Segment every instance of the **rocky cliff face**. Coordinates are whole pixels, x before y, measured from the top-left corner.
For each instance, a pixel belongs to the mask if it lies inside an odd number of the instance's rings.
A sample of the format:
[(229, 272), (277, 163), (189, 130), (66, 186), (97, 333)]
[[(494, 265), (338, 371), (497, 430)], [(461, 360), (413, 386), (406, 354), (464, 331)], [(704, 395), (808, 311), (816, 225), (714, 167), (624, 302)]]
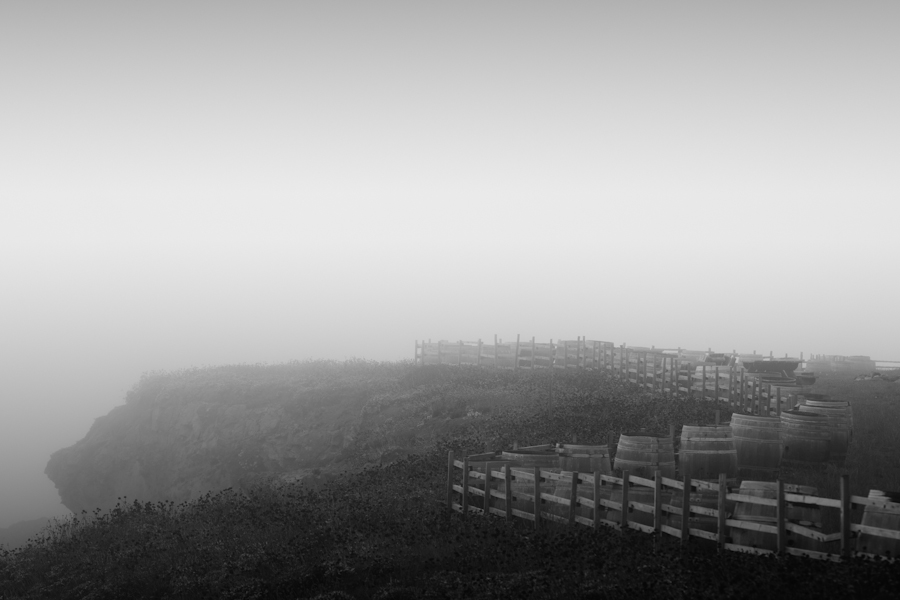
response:
[(53, 454), (45, 471), (59, 491), (63, 505), (75, 512), (113, 507), (120, 496), (143, 501), (187, 501), (210, 491), (244, 486), (270, 475), (294, 480), (396, 458), (430, 443), (444, 431), (461, 426), (466, 419), (465, 402), (433, 402), (444, 384), (431, 380), (438, 371), (425, 372), (407, 363), (380, 364), (357, 361), (341, 363), (319, 362), (266, 366), (235, 366), (146, 375), (128, 394), (124, 405), (97, 419), (84, 439)]

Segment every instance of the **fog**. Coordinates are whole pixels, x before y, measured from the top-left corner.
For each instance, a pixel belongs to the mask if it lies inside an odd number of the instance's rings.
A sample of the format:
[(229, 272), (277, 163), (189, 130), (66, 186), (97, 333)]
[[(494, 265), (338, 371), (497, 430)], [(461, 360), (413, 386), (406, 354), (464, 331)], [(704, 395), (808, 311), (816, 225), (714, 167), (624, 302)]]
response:
[(900, 269), (900, 76), (900, 7), (897, 3), (543, 2), (46, 2), (6, 0), (0, 6), (0, 282), (0, 525), (67, 512), (43, 471), (51, 453), (83, 438), (94, 420), (119, 404), (143, 371), (231, 363), (273, 363), (314, 358), (412, 359), (416, 339), (572, 339), (579, 336), (633, 345), (785, 353), (865, 354), (883, 360), (900, 360)]

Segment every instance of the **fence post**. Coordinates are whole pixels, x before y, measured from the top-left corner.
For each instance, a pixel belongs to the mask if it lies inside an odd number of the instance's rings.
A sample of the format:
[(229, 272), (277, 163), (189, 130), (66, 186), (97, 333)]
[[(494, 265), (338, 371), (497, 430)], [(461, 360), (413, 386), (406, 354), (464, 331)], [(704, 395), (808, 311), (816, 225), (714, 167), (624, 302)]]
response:
[(734, 407), (734, 365), (732, 364), (729, 370), (729, 378), (728, 383), (729, 389), (728, 396), (729, 406), (733, 411)]
[(706, 367), (705, 362), (702, 366), (702, 374), (701, 393), (700, 397), (701, 401), (706, 399), (707, 395), (706, 390), (707, 383), (706, 382), (707, 377), (706, 374)]
[(784, 484), (780, 476), (777, 482), (777, 505), (776, 509), (777, 529), (777, 550), (778, 554), (784, 554), (786, 546), (786, 530), (785, 526), (786, 512), (786, 505), (784, 495)]
[(717, 364), (714, 369), (715, 382), (714, 385), (714, 393), (715, 399), (717, 406), (720, 401), (719, 390), (719, 368)]
[(690, 499), (692, 483), (692, 479), (688, 473), (683, 476), (682, 512), (681, 542), (683, 546), (688, 543), (690, 536)]
[(628, 525), (628, 519), (630, 479), (630, 474), (629, 470), (623, 470), (622, 474), (623, 478), (622, 501), (622, 506), (620, 524), (621, 529), (627, 529)]
[(510, 463), (506, 463), (504, 467), (505, 505), (505, 516), (509, 521), (512, 517), (512, 500), (511, 477), (511, 468)]
[(448, 458), (447, 462), (448, 464), (447, 495), (448, 508), (451, 513), (453, 512), (453, 480), (454, 458), (454, 454), (453, 450), (448, 450)]
[(569, 525), (571, 526), (575, 524), (575, 519), (577, 499), (577, 491), (579, 476), (579, 472), (576, 470), (572, 472), (572, 478), (570, 502), (569, 519)]
[(718, 524), (717, 547), (720, 552), (724, 549), (726, 528), (726, 504), (727, 482), (725, 473), (719, 473), (719, 479), (718, 502)]
[(519, 358), (520, 338), (520, 334), (517, 334), (516, 344), (515, 349), (514, 370), (518, 370), (519, 364)]
[(594, 501), (593, 524), (593, 528), (596, 529), (600, 527), (600, 512), (601, 508), (600, 499), (600, 493), (601, 471), (594, 471), (593, 493)]
[(488, 517), (490, 513), (490, 503), (491, 479), (490, 462), (485, 460), (485, 469), (484, 500), (484, 516)]
[(681, 393), (679, 388), (680, 384), (679, 377), (679, 363), (677, 357), (673, 357), (673, 365), (674, 387), (674, 396), (676, 397)]
[(840, 512), (841, 526), (840, 532), (841, 534), (840, 551), (842, 557), (847, 558), (851, 556), (850, 540), (851, 508), (852, 510), (849, 483), (849, 475), (843, 474), (840, 478), (840, 494), (841, 508)]
[(660, 366), (661, 370), (660, 375), (660, 393), (665, 394), (666, 389), (665, 385), (666, 367), (666, 357), (660, 353)]
[(541, 505), (540, 490), (540, 468), (536, 466), (533, 468), (534, 480), (533, 492), (534, 494), (534, 519), (535, 529), (540, 529), (541, 511), (540, 503)]
[(662, 516), (662, 475), (660, 470), (656, 468), (654, 475), (654, 530), (657, 535), (661, 534)]
[(467, 455), (463, 460), (464, 466), (463, 464), (462, 493), (462, 510), (463, 518), (466, 519), (468, 515), (468, 500), (469, 468), (469, 459)]
[(776, 388), (776, 415), (780, 418), (782, 410), (781, 407), (781, 390), (780, 386)]

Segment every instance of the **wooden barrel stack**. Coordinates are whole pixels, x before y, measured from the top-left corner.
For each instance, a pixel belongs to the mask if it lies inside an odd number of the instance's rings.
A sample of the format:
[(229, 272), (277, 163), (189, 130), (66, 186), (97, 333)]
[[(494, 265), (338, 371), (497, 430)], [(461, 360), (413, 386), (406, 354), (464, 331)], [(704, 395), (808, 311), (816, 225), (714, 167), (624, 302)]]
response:
[(818, 414), (828, 417), (829, 424), (832, 430), (831, 445), (831, 454), (836, 457), (841, 458), (846, 455), (852, 433), (852, 411), (848, 402), (836, 400), (827, 397), (821, 398), (802, 397), (798, 409), (802, 412)]
[[(571, 488), (573, 472), (591, 474), (597, 472), (608, 475), (612, 474), (609, 449), (608, 445), (592, 445), (558, 444), (556, 450), (558, 457), (558, 464), (562, 477), (557, 483), (554, 495), (571, 500)], [(579, 482), (576, 492), (577, 496), (594, 500), (593, 485)], [(576, 515), (588, 518), (593, 518), (593, 510), (586, 507), (576, 507)], [(551, 512), (568, 517), (568, 508), (562, 505), (555, 505)], [(605, 493), (608, 500), (611, 489), (609, 485), (601, 487), (601, 497)], [(605, 513), (605, 509), (600, 510)]]
[(733, 478), (737, 476), (738, 466), (736, 449), (731, 426), (727, 425), (707, 426), (701, 426), (683, 425), (679, 455), (681, 477), (689, 476), (693, 479), (713, 480), (718, 478), (720, 473), (726, 473), (727, 478)]
[(783, 460), (810, 462), (823, 462), (829, 459), (832, 433), (830, 425), (827, 417), (817, 414), (791, 410), (781, 414), (781, 435), (783, 443)]
[(614, 465), (615, 469), (628, 470), (631, 474), (647, 478), (653, 478), (656, 470), (660, 470), (663, 476), (671, 478), (676, 478), (674, 447), (673, 440), (668, 436), (640, 433), (627, 433), (619, 436)]
[(738, 468), (751, 474), (755, 477), (774, 478), (780, 467), (782, 455), (781, 418), (755, 415), (748, 415), (736, 412), (732, 416), (731, 425), (737, 459)]

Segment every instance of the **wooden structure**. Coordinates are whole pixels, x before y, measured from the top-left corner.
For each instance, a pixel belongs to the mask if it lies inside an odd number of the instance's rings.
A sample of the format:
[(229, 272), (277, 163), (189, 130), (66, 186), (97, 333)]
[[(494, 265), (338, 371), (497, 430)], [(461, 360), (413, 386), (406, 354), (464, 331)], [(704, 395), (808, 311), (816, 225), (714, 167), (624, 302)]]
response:
[[(602, 473), (559, 472), (540, 468), (518, 469), (494, 460), (496, 453), (471, 456), (458, 460), (452, 451), (448, 453), (447, 504), (449, 509), (464, 515), (500, 516), (507, 519), (518, 518), (531, 521), (537, 529), (545, 522), (574, 526), (632, 528), (649, 534), (674, 536), (686, 544), (692, 537), (714, 542), (720, 551), (728, 550), (762, 554), (790, 554), (835, 561), (854, 556), (880, 557), (880, 554), (857, 550), (855, 536), (865, 535), (866, 549), (887, 547), (900, 541), (900, 530), (893, 528), (853, 522), (853, 508), (863, 508), (880, 516), (879, 525), (899, 522), (883, 515), (900, 515), (900, 504), (878, 494), (865, 497), (849, 495), (849, 476), (840, 476), (840, 498), (835, 499), (790, 492), (782, 481), (776, 481), (774, 498), (749, 495), (729, 489), (724, 472), (714, 482), (686, 478), (681, 481), (663, 476), (657, 471), (652, 478), (637, 477), (624, 470), (620, 478)], [(839, 531), (825, 533), (805, 521), (793, 522), (787, 509), (788, 502), (840, 511)], [(770, 522), (736, 519), (726, 508), (736, 503), (774, 507), (775, 518)], [(736, 528), (775, 535), (775, 550), (731, 543), (732, 533)], [(816, 543), (821, 551), (788, 545), (788, 532)], [(685, 515), (701, 515), (716, 527), (695, 528)], [(716, 497), (715, 508), (696, 501), (699, 491)], [(550, 492), (547, 483), (554, 483), (553, 490), (560, 490), (559, 482), (572, 486), (565, 497)], [(593, 491), (591, 499), (578, 492), (586, 487)], [(631, 510), (650, 516), (637, 520)], [(887, 544), (875, 544), (872, 539), (883, 539)], [(680, 495), (682, 501), (677, 504), (672, 500)]]
[(713, 353), (678, 349), (638, 348), (579, 337), (575, 340), (537, 342), (535, 338), (505, 342), (495, 336), (492, 344), (478, 341), (416, 341), (414, 357), (416, 365), (472, 365), (497, 368), (518, 369), (552, 368), (557, 369), (600, 369), (621, 377), (650, 391), (679, 396), (687, 395), (722, 401), (734, 410), (746, 413), (776, 416), (797, 404), (797, 397), (809, 388), (796, 385), (775, 385), (764, 382), (759, 373), (752, 373), (740, 366), (739, 353), (731, 353), (730, 367), (703, 361), (711, 356), (722, 357)]

